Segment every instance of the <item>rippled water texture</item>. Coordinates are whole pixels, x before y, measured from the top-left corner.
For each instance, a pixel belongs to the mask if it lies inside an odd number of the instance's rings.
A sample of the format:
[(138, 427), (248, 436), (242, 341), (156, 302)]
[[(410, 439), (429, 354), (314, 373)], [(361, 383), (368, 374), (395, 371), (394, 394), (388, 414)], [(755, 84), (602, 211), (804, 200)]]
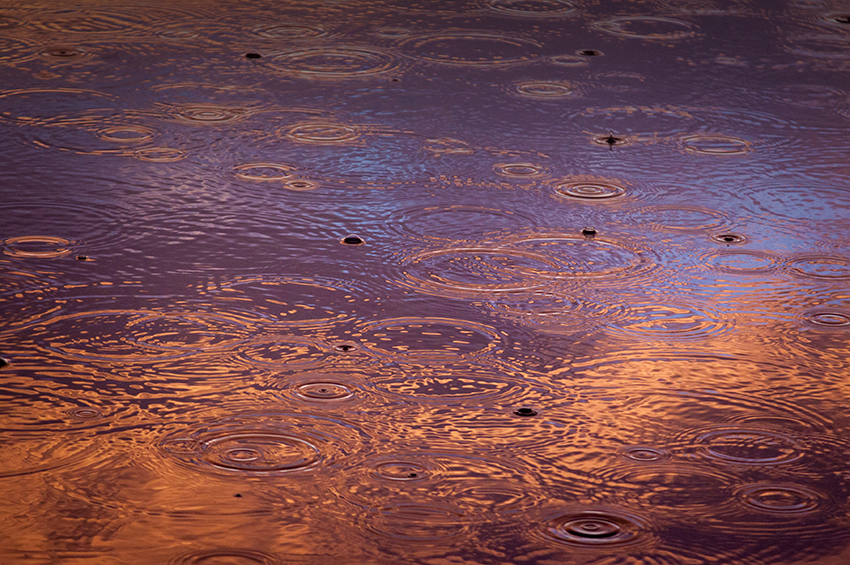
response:
[(0, 564), (506, 565), (844, 565), (850, 561), (850, 164), (850, 6), (840, 0), (658, 0), (631, 3), (572, 0), (288, 0), (0, 2)]

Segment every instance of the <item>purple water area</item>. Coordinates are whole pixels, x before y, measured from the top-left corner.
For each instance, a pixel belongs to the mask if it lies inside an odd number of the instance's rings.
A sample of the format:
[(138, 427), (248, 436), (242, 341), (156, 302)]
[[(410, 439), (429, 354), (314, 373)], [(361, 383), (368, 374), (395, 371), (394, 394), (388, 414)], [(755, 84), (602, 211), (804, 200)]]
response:
[(850, 562), (850, 164), (850, 7), (841, 0), (661, 0), (649, 2), (590, 2), (581, 0), (233, 1), (35, 1), (0, 4), (0, 564), (395, 564), (842, 565)]

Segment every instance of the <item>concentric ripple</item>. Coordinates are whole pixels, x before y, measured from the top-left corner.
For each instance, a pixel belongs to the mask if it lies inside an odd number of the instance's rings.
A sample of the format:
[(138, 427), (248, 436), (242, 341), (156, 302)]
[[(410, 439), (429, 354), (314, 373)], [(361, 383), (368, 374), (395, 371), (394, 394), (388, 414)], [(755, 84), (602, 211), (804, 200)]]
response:
[(393, 73), (399, 70), (401, 62), (393, 52), (367, 46), (342, 46), (314, 47), (281, 53), (271, 57), (271, 63), (280, 72), (302, 78), (337, 80), (351, 78), (365, 78)]
[(832, 309), (820, 308), (805, 314), (804, 319), (810, 325), (819, 329), (827, 329), (850, 330), (850, 313)]
[(398, 359), (435, 360), (475, 357), (492, 354), (503, 348), (504, 336), (494, 328), (485, 325), (463, 320), (444, 318), (413, 317), (385, 319), (364, 324), (359, 330), (364, 334), (363, 345), (373, 353)]
[(607, 327), (609, 332), (631, 338), (670, 340), (701, 340), (718, 338), (732, 330), (732, 324), (713, 313), (684, 305), (665, 303), (663, 304), (631, 304), (626, 307), (626, 312), (615, 324)]
[(750, 153), (754, 150), (751, 142), (739, 138), (717, 134), (693, 134), (681, 137), (682, 148), (686, 153), (698, 155), (721, 156), (741, 156)]
[(650, 40), (679, 40), (694, 36), (693, 24), (680, 20), (662, 17), (642, 16), (624, 16), (591, 23), (592, 28), (622, 37)]
[(70, 254), (74, 251), (75, 243), (65, 238), (49, 236), (21, 236), (7, 238), (0, 243), (5, 254), (12, 257), (19, 258), (31, 258), (42, 259), (62, 257)]
[(533, 41), (488, 32), (462, 31), (420, 35), (401, 41), (398, 46), (407, 54), (431, 63), (466, 66), (495, 66), (512, 65), (532, 61), (538, 57), (541, 49), (541, 45)]
[(528, 98), (545, 99), (557, 99), (580, 96), (580, 92), (570, 82), (537, 81), (522, 81), (514, 84), (512, 92)]
[(254, 365), (278, 368), (296, 368), (303, 369), (317, 367), (325, 360), (329, 353), (327, 346), (320, 341), (301, 336), (280, 335), (254, 339), (241, 345), (236, 352), (238, 360), (247, 362)]
[(648, 446), (631, 446), (621, 449), (620, 454), (624, 459), (635, 462), (644, 463), (664, 461), (670, 458), (671, 454), (666, 450)]
[(747, 507), (763, 513), (785, 516), (800, 516), (818, 512), (823, 504), (827, 497), (815, 490), (801, 485), (775, 483), (761, 483), (746, 486), (738, 491), (738, 499)]
[(402, 277), (398, 282), (402, 285), (424, 293), (438, 296), (471, 297), (532, 290), (543, 286), (548, 282), (544, 279), (557, 273), (561, 265), (544, 255), (511, 249), (475, 247), (463, 247), (422, 252), (404, 260)]
[(633, 276), (652, 267), (653, 263), (647, 250), (639, 246), (599, 237), (590, 238), (548, 234), (543, 234), (533, 237), (528, 237), (511, 241), (508, 247), (544, 257), (549, 261), (557, 265), (557, 268), (548, 272), (538, 272), (536, 276), (544, 276), (558, 278), (602, 278), (621, 277), (627, 274)]
[(804, 278), (829, 281), (837, 281), (850, 280), (850, 258), (828, 255), (807, 255), (794, 258), (789, 264), (789, 271), (794, 275)]
[(720, 271), (734, 274), (761, 273), (766, 273), (778, 271), (780, 264), (777, 258), (767, 252), (743, 250), (721, 251), (709, 254), (701, 258), (707, 267)]
[(703, 456), (709, 459), (726, 463), (745, 465), (776, 465), (792, 462), (801, 458), (804, 454), (802, 449), (792, 437), (769, 430), (740, 427), (741, 428), (715, 429), (698, 435), (695, 440)]
[(245, 180), (260, 182), (278, 182), (288, 180), (296, 172), (296, 168), (288, 165), (269, 163), (246, 163), (234, 166), (234, 173), (236, 177)]
[(328, 34), (323, 28), (293, 23), (291, 24), (271, 24), (258, 27), (252, 30), (253, 33), (260, 37), (267, 39), (280, 40), (314, 39)]
[(706, 207), (698, 206), (660, 205), (659, 206), (643, 207), (630, 211), (627, 216), (628, 220), (637, 224), (660, 230), (673, 230), (687, 232), (703, 232), (720, 228), (726, 224), (727, 220), (723, 213)]
[(487, 8), (499, 15), (519, 17), (538, 18), (549, 18), (566, 16), (574, 12), (576, 8), (571, 0), (489, 0), (487, 3)]
[(272, 554), (242, 548), (216, 548), (184, 553), (175, 557), (169, 561), (169, 565), (213, 565), (217, 564), (242, 565), (276, 565), (281, 562)]
[(256, 108), (236, 106), (227, 106), (215, 104), (185, 104), (166, 108), (164, 112), (166, 116), (180, 123), (191, 125), (211, 126), (224, 125), (240, 122), (256, 114), (260, 110)]
[(229, 348), (245, 340), (253, 325), (252, 321), (235, 315), (199, 313), (161, 312), (142, 310), (101, 310), (67, 315), (54, 316), (38, 325), (21, 332), (21, 336), (35, 341), (47, 349), (75, 359), (94, 360), (151, 361), (173, 359), (206, 351)]
[(70, 88), (46, 88), (46, 87), (0, 91), (0, 118), (16, 121), (22, 125), (35, 126), (73, 126), (79, 123), (88, 121), (91, 117), (101, 118), (117, 112), (113, 109), (115, 96), (93, 90)]
[(262, 413), (236, 416), (199, 429), (170, 435), (160, 443), (161, 451), (184, 465), (197, 470), (249, 475), (280, 475), (336, 465), (338, 456), (346, 451), (358, 449), (365, 439), (360, 430), (349, 423), (323, 417), (280, 413)]
[(559, 181), (554, 184), (554, 188), (556, 195), (573, 199), (577, 199), (591, 201), (596, 201), (620, 198), (627, 192), (625, 183), (612, 179), (582, 177), (574, 179), (566, 179)]
[(582, 548), (616, 548), (644, 543), (649, 537), (647, 527), (643, 520), (633, 515), (621, 511), (588, 509), (589, 510), (569, 511), (549, 517), (545, 522), (546, 528), (544, 535), (552, 541)]
[(290, 140), (303, 143), (326, 145), (348, 144), (357, 141), (360, 135), (356, 128), (339, 123), (319, 121), (312, 121), (293, 125), (288, 128), (285, 135)]
[(188, 154), (186, 150), (177, 148), (159, 147), (152, 147), (138, 150), (133, 153), (133, 157), (143, 161), (158, 162), (174, 162), (182, 160), (186, 158)]
[(392, 540), (397, 543), (425, 543), (444, 542), (464, 535), (468, 527), (464, 513), (450, 502), (412, 502), (404, 500), (402, 501), (388, 501), (362, 517), (363, 522), (362, 526), (367, 532)]

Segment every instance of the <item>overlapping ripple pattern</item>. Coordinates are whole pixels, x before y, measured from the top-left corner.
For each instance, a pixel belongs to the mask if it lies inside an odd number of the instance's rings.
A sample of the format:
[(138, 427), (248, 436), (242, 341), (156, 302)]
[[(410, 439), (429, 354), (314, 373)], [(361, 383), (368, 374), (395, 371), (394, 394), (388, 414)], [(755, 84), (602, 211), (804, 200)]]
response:
[(850, 15), (839, 0), (592, 2), (581, 0), (251, 1), (34, 1), (0, 3), (0, 521), (0, 563), (415, 565), (689, 564), (842, 565), (850, 561), (850, 370)]

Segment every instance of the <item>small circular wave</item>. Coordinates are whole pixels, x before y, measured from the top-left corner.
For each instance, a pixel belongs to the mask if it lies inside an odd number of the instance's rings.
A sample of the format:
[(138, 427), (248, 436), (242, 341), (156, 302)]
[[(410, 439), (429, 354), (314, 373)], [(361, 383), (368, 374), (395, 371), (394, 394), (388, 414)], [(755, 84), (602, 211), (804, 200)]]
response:
[(538, 99), (557, 99), (580, 96), (581, 94), (571, 83), (563, 82), (532, 80), (534, 81), (522, 81), (514, 84), (511, 92), (526, 97)]
[(628, 212), (627, 219), (638, 225), (660, 230), (673, 230), (687, 232), (703, 232), (720, 228), (726, 224), (727, 219), (722, 212), (700, 206), (660, 205), (658, 206), (642, 207)]
[(217, 105), (218, 104), (188, 104), (175, 106), (165, 110), (165, 115), (177, 122), (190, 125), (207, 125), (212, 126), (236, 123), (251, 117), (259, 111), (255, 108)]
[(111, 35), (117, 40), (122, 40), (128, 37), (151, 36), (155, 35), (155, 30), (164, 22), (172, 22), (181, 20), (190, 21), (198, 18), (199, 13), (189, 9), (172, 6), (167, 7), (144, 6), (144, 9), (115, 9), (99, 7), (95, 10), (69, 7), (61, 10), (42, 11), (38, 13), (37, 27), (49, 32), (93, 35), (101, 39)]
[(305, 337), (297, 336), (281, 335), (255, 339), (240, 346), (235, 352), (238, 359), (250, 364), (269, 367), (280, 367), (304, 369), (317, 367), (325, 361), (329, 354), (327, 346), (319, 341)]
[(278, 71), (301, 78), (340, 80), (351, 78), (365, 78), (395, 73), (400, 70), (401, 60), (391, 51), (365, 46), (342, 46), (314, 47), (281, 53), (271, 57), (272, 64)]
[(689, 306), (666, 303), (664, 304), (648, 304), (628, 305), (622, 317), (615, 324), (607, 326), (608, 332), (630, 338), (670, 340), (696, 340), (715, 339), (731, 331), (733, 326), (712, 312), (703, 311)]
[(42, 57), (53, 60), (72, 60), (77, 61), (92, 57), (92, 53), (81, 46), (63, 45), (61, 46), (52, 46), (39, 51), (39, 55)]
[(573, 2), (569, 0), (489, 0), (486, 5), (489, 10), (499, 15), (528, 18), (548, 18), (565, 16), (573, 13), (576, 9)]
[(718, 429), (699, 434), (696, 438), (696, 443), (700, 448), (703, 455), (709, 459), (726, 463), (749, 465), (774, 465), (792, 462), (804, 457), (803, 451), (791, 437), (773, 431), (743, 427), (739, 428)]
[(649, 534), (645, 522), (636, 516), (621, 511), (589, 509), (563, 512), (547, 518), (544, 535), (550, 540), (581, 548), (602, 548), (632, 546), (647, 541)]
[(236, 177), (245, 180), (261, 182), (277, 182), (289, 180), (296, 170), (294, 167), (288, 165), (269, 163), (246, 163), (234, 166), (234, 173)]
[(743, 139), (727, 136), (720, 134), (693, 134), (681, 137), (681, 141), (683, 149), (686, 153), (698, 155), (721, 156), (741, 156), (753, 152), (753, 144)]
[(504, 336), (496, 329), (485, 325), (463, 320), (431, 317), (411, 317), (386, 319), (364, 324), (358, 329), (363, 335), (363, 346), (374, 354), (395, 358), (421, 361), (426, 360), (440, 360), (475, 357), (493, 354), (504, 347)]
[(794, 258), (790, 261), (788, 267), (790, 273), (799, 277), (810, 279), (829, 281), (840, 281), (850, 279), (850, 259), (844, 257), (828, 255), (805, 255)]
[(546, 171), (544, 167), (533, 163), (523, 162), (512, 162), (510, 163), (498, 163), (494, 165), (495, 172), (501, 176), (516, 179), (521, 179), (538, 178), (545, 175)]
[(710, 269), (734, 274), (761, 273), (768, 273), (778, 271), (780, 266), (779, 260), (768, 252), (736, 250), (734, 251), (721, 251), (705, 255), (702, 259), (705, 265)]
[(627, 191), (625, 183), (612, 179), (584, 177), (580, 177), (575, 179), (564, 179), (555, 183), (554, 188), (556, 195), (573, 199), (577, 199), (591, 201), (602, 201), (612, 199), (616, 199), (625, 195)]
[(630, 245), (619, 241), (598, 237), (589, 238), (574, 236), (565, 236), (557, 234), (543, 234), (533, 237), (525, 237), (510, 242), (510, 247), (544, 257), (556, 266), (554, 270), (536, 272), (537, 276), (545, 276), (551, 278), (604, 278), (621, 277), (626, 275), (633, 276), (652, 267), (652, 262), (646, 249), (636, 245)]
[(154, 139), (156, 132), (152, 129), (144, 126), (126, 124), (128, 125), (120, 125), (112, 126), (102, 129), (97, 132), (97, 137), (105, 141), (127, 146), (149, 142)]
[(643, 463), (664, 461), (670, 459), (671, 455), (668, 451), (650, 446), (631, 446), (626, 448), (621, 449), (619, 453), (625, 459), (630, 461)]
[(403, 264), (404, 270), (398, 283), (422, 293), (439, 296), (471, 297), (533, 290), (547, 284), (543, 276), (555, 274), (561, 265), (545, 256), (518, 250), (477, 247), (463, 247), (422, 252), (407, 258)]
[(266, 553), (247, 549), (235, 548), (215, 548), (184, 553), (173, 558), (169, 561), (169, 565), (214, 565), (219, 563), (233, 565), (277, 565), (281, 562), (273, 555)]
[(237, 473), (250, 476), (279, 475), (313, 470), (320, 467), (326, 468), (341, 464), (338, 457), (360, 449), (368, 437), (353, 423), (324, 417), (298, 414), (274, 413), (260, 413), (235, 416), (198, 429), (174, 433), (162, 440), (159, 445), (164, 454), (186, 467), (202, 471), (207, 470), (228, 474)]
[(827, 497), (815, 490), (805, 486), (789, 484), (760, 483), (746, 486), (738, 491), (738, 499), (747, 507), (763, 513), (785, 516), (799, 516), (819, 512)]
[(270, 431), (259, 431), (251, 433), (236, 433), (206, 440), (201, 457), (204, 462), (221, 469), (267, 473), (305, 470), (317, 465), (321, 457), (321, 452), (315, 445), (302, 438), (281, 434)]
[(325, 36), (329, 33), (322, 28), (300, 24), (276, 24), (264, 25), (253, 29), (252, 33), (262, 38), (269, 39), (278, 40), (282, 39), (287, 40), (314, 39)]
[(27, 126), (75, 126), (81, 122), (86, 123), (90, 117), (100, 118), (114, 113), (115, 96), (93, 90), (72, 88), (45, 88), (20, 89), (0, 91), (0, 118), (8, 119)]
[(102, 417), (102, 413), (98, 410), (94, 408), (88, 407), (77, 407), (66, 411), (65, 413), (75, 419), (82, 420), (90, 420), (97, 419)]
[(355, 142), (359, 139), (360, 134), (356, 128), (339, 123), (312, 121), (293, 125), (288, 128), (285, 135), (290, 140), (303, 143), (327, 145), (347, 144)]
[(374, 476), (380, 479), (391, 481), (419, 481), (428, 478), (431, 471), (427, 466), (413, 461), (398, 460), (393, 460), (382, 462), (374, 466), (373, 471)]
[(512, 65), (529, 62), (538, 58), (541, 48), (540, 44), (534, 41), (488, 32), (463, 31), (418, 35), (399, 42), (400, 49), (410, 56), (432, 63), (462, 66), (482, 66), (486, 67)]
[(591, 28), (622, 37), (650, 40), (656, 40), (671, 41), (684, 39), (695, 36), (694, 25), (688, 22), (671, 18), (647, 16), (622, 16), (592, 23)]
[(20, 236), (7, 238), (1, 242), (4, 254), (17, 258), (26, 258), (45, 259), (62, 257), (73, 253), (76, 244), (68, 239), (51, 236)]
[(447, 502), (431, 502), (386, 501), (374, 510), (363, 516), (363, 527), (369, 532), (394, 541), (403, 543), (444, 542), (464, 535), (468, 527), (467, 520), (463, 512), (452, 504)]
[(47, 349), (75, 359), (117, 361), (157, 361), (173, 359), (215, 349), (227, 349), (245, 340), (253, 327), (253, 322), (243, 318), (221, 314), (189, 313), (173, 313), (142, 310), (102, 310), (54, 316), (21, 332)]
[(804, 319), (808, 324), (820, 329), (834, 329), (845, 330), (850, 329), (850, 314), (836, 310), (830, 309), (817, 309), (817, 310), (809, 312), (804, 315)]
[(177, 148), (157, 147), (151, 147), (138, 150), (133, 153), (133, 157), (143, 161), (158, 162), (174, 162), (182, 160), (186, 158), (188, 154), (186, 150)]

